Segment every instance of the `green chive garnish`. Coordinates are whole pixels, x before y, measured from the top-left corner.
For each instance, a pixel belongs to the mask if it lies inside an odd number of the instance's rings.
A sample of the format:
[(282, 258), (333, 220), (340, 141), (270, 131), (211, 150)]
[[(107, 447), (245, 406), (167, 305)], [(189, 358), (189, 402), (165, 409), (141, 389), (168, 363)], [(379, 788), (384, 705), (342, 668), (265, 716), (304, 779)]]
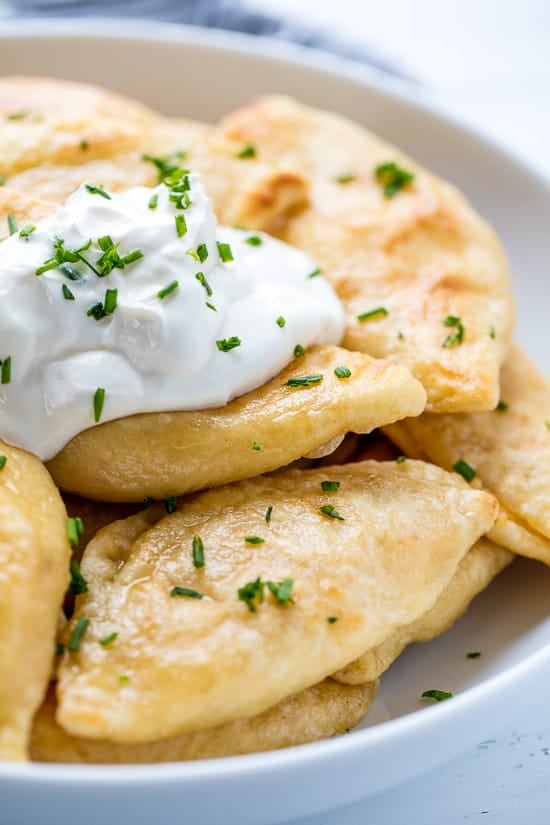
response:
[(300, 357), (304, 355), (305, 354), (305, 350), (303, 346), (299, 344), (297, 344), (294, 349), (294, 356), (296, 357)]
[(335, 177), (335, 181), (340, 184), (345, 184), (354, 181), (357, 177), (357, 175), (350, 173), (344, 173)]
[(429, 698), (434, 700), (438, 702), (446, 700), (453, 697), (453, 693), (436, 689), (430, 689), (422, 693), (422, 698)]
[(412, 183), (414, 179), (414, 174), (400, 167), (394, 162), (389, 162), (379, 165), (375, 169), (375, 177), (378, 183), (382, 186), (385, 197), (390, 198), (394, 196), (405, 187)]
[(165, 157), (156, 157), (146, 154), (142, 156), (142, 160), (150, 162), (156, 166), (159, 178), (159, 182), (162, 182), (180, 169), (180, 161), (182, 161), (185, 157), (186, 152), (179, 150)]
[(217, 245), (221, 261), (224, 263), (230, 262), (234, 260), (232, 253), (231, 246), (227, 243), (217, 242)]
[(228, 339), (216, 340), (217, 349), (223, 352), (227, 352), (241, 345), (242, 342), (241, 339), (235, 336), (233, 336)]
[(19, 237), (21, 238), (28, 239), (29, 236), (36, 230), (36, 226), (33, 224), (26, 224), (19, 232)]
[(71, 580), (69, 588), (70, 592), (77, 595), (88, 592), (88, 585), (86, 580), (80, 570), (79, 562), (75, 559), (72, 559), (70, 563), (70, 570)]
[(63, 297), (67, 300), (75, 300), (74, 295), (67, 285), (66, 284), (62, 284), (62, 291)]
[(148, 509), (154, 502), (154, 498), (150, 496), (145, 496), (143, 500), (143, 509)]
[(320, 485), (323, 492), (334, 492), (338, 490), (340, 486), (340, 482), (336, 481), (328, 480), (323, 480)]
[(184, 215), (180, 213), (175, 215), (175, 223), (176, 227), (177, 235), (180, 238), (186, 235), (187, 231), (187, 227), (186, 220)]
[(212, 289), (209, 284), (203, 272), (197, 272), (195, 276), (198, 281), (204, 288), (209, 298), (212, 294)]
[(175, 496), (169, 495), (164, 498), (165, 509), (168, 514), (173, 514), (177, 508), (177, 504)]
[(319, 508), (320, 512), (330, 518), (343, 521), (346, 519), (338, 513), (333, 505), (324, 505)]
[(248, 544), (252, 544), (254, 545), (264, 543), (264, 539), (258, 536), (255, 535), (245, 536), (244, 541)]
[(18, 226), (14, 214), (10, 212), (7, 216), (8, 227), (10, 235), (12, 235), (18, 232)]
[(471, 659), (475, 659), (480, 657), (482, 652), (478, 651), (474, 651), (466, 653), (466, 658)]
[(175, 280), (166, 285), (165, 287), (158, 291), (157, 295), (160, 300), (162, 300), (173, 292), (179, 288), (179, 281)]
[(257, 605), (263, 602), (264, 594), (264, 584), (259, 577), (255, 580), (246, 584), (237, 590), (238, 599), (244, 602), (250, 612), (256, 612)]
[(509, 405), (507, 402), (500, 400), (497, 405), (496, 410), (500, 412), (504, 412), (508, 410), (509, 409)]
[(321, 275), (321, 270), (320, 268), (316, 268), (306, 276), (308, 277), (306, 278), (310, 279), (314, 278), (320, 275)]
[(279, 316), (276, 320), (277, 325), (281, 328), (283, 328), (286, 324), (286, 320), (283, 316)]
[(323, 379), (323, 374), (315, 374), (301, 377), (291, 378), (286, 382), (282, 385), (287, 387), (296, 388), (302, 388), (309, 387), (313, 385), (321, 383)]
[(265, 520), (268, 525), (271, 521), (272, 514), (273, 510), (273, 506), (269, 506), (266, 511), (265, 516)]
[(329, 624), (333, 624), (337, 622), (338, 621), (338, 617), (334, 616), (330, 616), (326, 618)]
[(204, 558), (204, 548), (202, 540), (199, 535), (195, 535), (192, 540), (192, 554), (193, 564), (195, 568), (203, 568), (205, 563)]
[(406, 456), (402, 455), (401, 455), (396, 458), (396, 464), (401, 464), (405, 462), (406, 460)]
[(251, 246), (257, 246), (262, 245), (263, 241), (261, 237), (257, 235), (252, 235), (245, 239), (245, 243), (246, 243)]
[(158, 193), (154, 193), (151, 197), (148, 202), (148, 208), (152, 210), (156, 209), (158, 205)]
[(352, 375), (351, 370), (346, 366), (342, 365), (338, 366), (334, 369), (334, 374), (340, 379), (347, 379)]
[(202, 263), (208, 258), (208, 250), (206, 244), (202, 243), (197, 248), (197, 253), (199, 261)]
[(257, 441), (253, 440), (252, 442), (251, 449), (254, 451), (261, 451), (262, 447), (261, 446)]
[(95, 392), (93, 402), (94, 416), (94, 420), (96, 423), (100, 421), (104, 405), (105, 398), (106, 392), (104, 388), (97, 388)]
[(11, 381), (11, 356), (9, 356), (1, 362), (0, 383), (3, 384), (9, 384)]
[(93, 194), (97, 194), (106, 199), (111, 199), (111, 195), (107, 192), (105, 190), (103, 186), (94, 184), (89, 182), (85, 183), (85, 187), (89, 193)]
[(100, 645), (104, 646), (104, 647), (108, 646), (114, 642), (118, 636), (118, 632), (113, 632), (99, 640)]
[(136, 249), (125, 255), (120, 259), (120, 264), (122, 264), (122, 268), (127, 265), (136, 261), (144, 257), (143, 253), (140, 249)]
[(460, 317), (449, 315), (443, 320), (443, 324), (448, 327), (454, 327), (457, 332), (447, 335), (442, 344), (443, 347), (448, 348), (462, 343), (465, 330)]
[(291, 592), (293, 585), (293, 579), (289, 578), (285, 578), (282, 582), (276, 583), (270, 581), (266, 582), (268, 588), (278, 603), (282, 605), (293, 604), (294, 602), (291, 596)]
[(88, 617), (82, 614), (78, 619), (73, 629), (67, 646), (69, 651), (74, 653), (78, 651), (82, 640), (90, 621)]
[(3, 470), (6, 465), (7, 461), (7, 456), (5, 455), (0, 455), (0, 471)]
[(64, 653), (65, 649), (65, 645), (64, 644), (60, 642), (56, 642), (55, 651), (55, 653), (56, 657), (60, 656)]
[(104, 309), (106, 314), (111, 314), (115, 311), (117, 304), (117, 299), (118, 291), (115, 287), (115, 289), (107, 289), (105, 294), (104, 305)]
[(466, 481), (470, 483), (477, 475), (477, 471), (464, 461), (465, 460), (460, 459), (452, 465), (453, 470), (462, 476)]
[(256, 156), (256, 149), (252, 144), (248, 144), (237, 153), (237, 157), (242, 159), (247, 158), (251, 158)]
[(380, 319), (388, 316), (389, 312), (385, 307), (381, 306), (371, 310), (358, 314), (357, 318), (360, 322), (364, 322), (370, 320)]
[(198, 599), (203, 599), (203, 594), (198, 591), (186, 587), (174, 586), (170, 592), (170, 597), (184, 597)]
[(210, 302), (206, 302), (206, 306), (213, 311), (217, 312), (217, 310), (215, 306), (211, 303)]
[(79, 144), (80, 149), (83, 151), (85, 151), (89, 149), (89, 143), (87, 140), (83, 139), (82, 139)]
[(493, 325), (489, 329), (489, 336), (491, 339), (495, 339), (496, 337), (496, 331)]
[(82, 519), (79, 517), (69, 517), (66, 522), (67, 536), (72, 547), (76, 547), (78, 545), (80, 538), (83, 534), (84, 530)]

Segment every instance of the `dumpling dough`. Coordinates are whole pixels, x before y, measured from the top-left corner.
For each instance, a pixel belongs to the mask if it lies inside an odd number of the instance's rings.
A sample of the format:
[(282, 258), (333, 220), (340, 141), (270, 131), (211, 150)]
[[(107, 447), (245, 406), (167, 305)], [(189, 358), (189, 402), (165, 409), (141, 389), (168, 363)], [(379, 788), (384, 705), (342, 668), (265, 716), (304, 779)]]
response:
[(432, 461), (448, 470), (460, 459), (465, 461), (478, 473), (472, 485), (480, 485), (498, 497), (502, 512), (488, 536), (494, 541), (518, 553), (550, 564), (550, 413), (550, 383), (521, 349), (515, 345), (503, 367), (501, 374), (501, 408), (491, 412), (465, 415), (439, 416), (425, 414), (417, 419), (408, 419), (385, 430), (407, 455)]
[(368, 683), (377, 678), (385, 671), (410, 643), (428, 641), (440, 635), (450, 628), (459, 617), (466, 611), (472, 600), (490, 584), (494, 577), (513, 561), (514, 554), (482, 537), (472, 548), (461, 562), (451, 580), (430, 610), (410, 624), (398, 629), (379, 645), (366, 653), (340, 671), (334, 674), (332, 678), (347, 684), (357, 684)]
[[(72, 735), (123, 743), (147, 742), (212, 727), (263, 712), (286, 697), (317, 683), (388, 637), (393, 630), (414, 620), (432, 606), (470, 547), (493, 524), (498, 508), (493, 496), (471, 489), (461, 478), (420, 462), (379, 463), (367, 461), (349, 467), (341, 466), (262, 477), (205, 492), (184, 503), (180, 510), (158, 521), (158, 506), (101, 530), (86, 548), (81, 567), (90, 591), (79, 597), (67, 639), (86, 618), (90, 620), (76, 652), (66, 651), (58, 672), (58, 723)], [(238, 596), (238, 590), (260, 578), (275, 585), (291, 578), (293, 603), (280, 604), (270, 590), (252, 612)], [(191, 542), (199, 535), (204, 547), (204, 567), (194, 567)], [(203, 598), (171, 595), (175, 586), (202, 593)], [(321, 480), (340, 481), (338, 491), (322, 492)], [(113, 643), (103, 647), (98, 641), (117, 632)]]
[(366, 713), (377, 692), (379, 682), (358, 686), (341, 685), (329, 678), (320, 683), (285, 699), (272, 708), (252, 718), (239, 720), (214, 728), (169, 739), (139, 745), (122, 745), (70, 736), (55, 722), (55, 698), (52, 690), (35, 718), (31, 742), (31, 757), (36, 761), (72, 763), (133, 764), (205, 759), (261, 752), (299, 745), (341, 734), (358, 724)]
[[(432, 175), (402, 153), (359, 126), (335, 114), (312, 109), (284, 97), (264, 97), (236, 110), (222, 121), (217, 134), (228, 143), (228, 154), (247, 144), (254, 145), (258, 160), (300, 169), (310, 182), (309, 206), (292, 216), (281, 229), (281, 238), (312, 255), (336, 289), (348, 313), (348, 326), (344, 346), (380, 357), (388, 357), (408, 367), (428, 391), (428, 408), (434, 412), (455, 412), (493, 409), (498, 399), (498, 371), (510, 344), (514, 318), (513, 300), (504, 255), (495, 234), (455, 188)], [(414, 181), (391, 198), (385, 197), (375, 175), (376, 166), (392, 161), (415, 174)], [(464, 330), (462, 343), (443, 347), (446, 336), (456, 334), (458, 328), (443, 325), (448, 316), (460, 317)], [(357, 316), (382, 306), (389, 314), (361, 322)], [(213, 200), (223, 222), (224, 205)]]
[(46, 470), (37, 458), (0, 441), (0, 454), (8, 458), (0, 474), (0, 760), (22, 760), (27, 758), (27, 744), (33, 715), (42, 701), (50, 676), (59, 613), (67, 586), (70, 551), (67, 534), (65, 509), (58, 492)]

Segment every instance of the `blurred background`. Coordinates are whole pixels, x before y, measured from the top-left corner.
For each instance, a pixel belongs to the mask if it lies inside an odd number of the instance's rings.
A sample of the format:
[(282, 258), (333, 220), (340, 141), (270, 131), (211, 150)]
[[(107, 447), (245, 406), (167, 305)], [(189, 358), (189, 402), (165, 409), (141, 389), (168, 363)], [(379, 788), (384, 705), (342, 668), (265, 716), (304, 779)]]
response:
[(0, 0), (0, 29), (3, 19), (30, 16), (123, 16), (207, 25), (281, 37), (339, 52), (405, 77), (442, 105), (515, 150), (546, 174), (550, 175), (550, 51), (548, 43), (550, 28), (550, 0), (382, 0), (243, 0), (239, 3), (228, 0)]

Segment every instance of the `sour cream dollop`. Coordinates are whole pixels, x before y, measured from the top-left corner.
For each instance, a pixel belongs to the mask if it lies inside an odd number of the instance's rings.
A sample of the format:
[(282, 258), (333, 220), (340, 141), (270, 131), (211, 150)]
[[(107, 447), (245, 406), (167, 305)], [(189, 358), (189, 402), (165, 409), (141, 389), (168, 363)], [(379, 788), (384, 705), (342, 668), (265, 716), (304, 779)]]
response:
[(298, 250), (267, 235), (218, 226), (199, 175), (189, 173), (185, 196), (179, 203), (167, 185), (111, 193), (90, 184), (82, 185), (55, 214), (32, 227), (22, 227), (0, 245), (0, 304), (3, 312), (0, 333), (0, 437), (47, 460), (59, 452), (76, 434), (98, 423), (141, 412), (205, 409), (219, 406), (265, 383), (293, 359), (296, 346), (341, 342), (344, 329), (344, 310), (329, 284), (321, 277), (310, 277), (317, 265)]

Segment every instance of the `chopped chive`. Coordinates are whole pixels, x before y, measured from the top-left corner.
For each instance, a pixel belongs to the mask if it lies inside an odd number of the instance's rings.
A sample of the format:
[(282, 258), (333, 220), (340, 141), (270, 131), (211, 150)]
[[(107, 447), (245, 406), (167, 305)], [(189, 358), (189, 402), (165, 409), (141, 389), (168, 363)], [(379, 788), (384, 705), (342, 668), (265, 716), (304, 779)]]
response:
[(338, 366), (334, 369), (334, 374), (340, 379), (347, 379), (352, 375), (351, 370), (346, 366), (342, 365)]
[(466, 658), (471, 659), (475, 659), (480, 657), (482, 652), (478, 651), (473, 651), (471, 652), (467, 652), (466, 654)]
[(191, 248), (186, 251), (186, 254), (193, 258), (196, 262), (200, 261), (198, 253), (195, 249)]
[(126, 674), (125, 674), (118, 676), (118, 680), (120, 684), (128, 684), (130, 681), (130, 676)]
[(271, 521), (273, 509), (273, 505), (270, 505), (267, 509), (265, 515), (265, 520), (268, 525)]
[(309, 387), (313, 385), (321, 383), (323, 379), (323, 374), (314, 374), (310, 375), (301, 377), (291, 378), (286, 382), (282, 385), (287, 387), (296, 388), (302, 388)]
[(118, 632), (112, 632), (99, 640), (99, 644), (105, 647), (108, 646), (114, 642), (118, 636)]
[(5, 455), (0, 455), (0, 471), (3, 470), (6, 465), (7, 461), (7, 456)]
[(356, 180), (357, 175), (352, 173), (344, 173), (335, 177), (335, 182), (341, 184), (345, 184)]
[(230, 262), (234, 260), (231, 248), (228, 243), (217, 242), (217, 246), (220, 258), (223, 263)]
[(64, 653), (65, 649), (65, 645), (61, 642), (56, 642), (55, 651), (55, 656), (58, 657), (62, 655)]
[(32, 233), (36, 230), (36, 226), (33, 224), (26, 224), (19, 232), (19, 237), (21, 238), (28, 239)]
[(79, 562), (76, 559), (72, 559), (70, 563), (70, 569), (71, 581), (69, 586), (69, 590), (72, 594), (77, 595), (88, 592), (88, 585), (86, 580), (80, 570)]
[(159, 178), (159, 182), (162, 182), (180, 168), (180, 163), (185, 157), (185, 152), (178, 150), (167, 156), (163, 157), (155, 157), (146, 153), (142, 156), (142, 160), (152, 163), (157, 169)]
[(20, 120), (26, 118), (29, 114), (28, 110), (19, 110), (6, 115), (6, 119), (10, 121), (15, 121)]
[(143, 500), (143, 508), (144, 510), (149, 508), (154, 502), (154, 498), (150, 496), (145, 496)]
[(338, 491), (340, 486), (340, 482), (336, 481), (328, 480), (323, 480), (320, 485), (323, 492), (333, 492)]
[(195, 276), (199, 282), (204, 288), (208, 297), (212, 296), (212, 289), (207, 280), (203, 272), (197, 272)]
[(468, 464), (464, 460), (460, 459), (452, 465), (452, 469), (463, 477), (466, 481), (470, 483), (477, 475), (477, 471)]
[(321, 269), (317, 267), (317, 268), (310, 272), (307, 276), (308, 279), (311, 279), (321, 275)]
[(106, 199), (111, 199), (111, 195), (107, 192), (105, 190), (103, 186), (94, 184), (89, 182), (85, 183), (85, 187), (89, 193), (93, 194), (97, 194)]
[(292, 578), (285, 578), (282, 582), (276, 583), (271, 581), (267, 581), (266, 584), (271, 593), (279, 604), (284, 605), (295, 603), (294, 602), (291, 596), (291, 591), (294, 583)]
[(495, 339), (496, 337), (496, 331), (494, 327), (495, 326), (490, 326), (489, 331), (489, 336), (491, 339)]
[(249, 535), (244, 538), (244, 541), (248, 544), (252, 544), (254, 545), (264, 543), (264, 539), (258, 536), (254, 535)]
[(72, 292), (66, 284), (62, 284), (62, 291), (63, 297), (67, 300), (75, 300), (74, 294)]
[(338, 617), (336, 616), (329, 616), (328, 618), (327, 616), (327, 621), (329, 624), (333, 624), (337, 622), (338, 621)]
[(206, 244), (202, 243), (197, 248), (197, 253), (199, 261), (202, 263), (208, 258), (208, 250)]
[(174, 586), (170, 592), (170, 597), (184, 597), (198, 599), (203, 599), (203, 594), (196, 590), (184, 587)]
[(175, 214), (175, 222), (177, 234), (179, 238), (183, 237), (187, 232), (187, 226), (185, 216), (182, 214)]
[(98, 387), (95, 392), (93, 402), (94, 416), (94, 420), (97, 424), (100, 421), (103, 410), (106, 392), (104, 388)]
[(343, 521), (346, 519), (338, 513), (333, 505), (322, 505), (319, 509), (320, 512), (330, 518)]
[(217, 310), (215, 306), (211, 303), (210, 302), (206, 302), (206, 306), (210, 309), (215, 312), (217, 312)]
[(202, 540), (200, 536), (197, 535), (192, 538), (192, 554), (193, 564), (195, 568), (203, 568), (205, 563), (204, 558), (204, 548)]
[(18, 232), (18, 226), (14, 214), (10, 212), (7, 216), (7, 220), (10, 236)]
[(283, 316), (279, 316), (276, 320), (277, 325), (281, 328), (283, 328), (286, 324), (286, 320)]
[(546, 429), (550, 431), (550, 420), (545, 420), (545, 425)]
[(6, 178), (2, 176), (0, 176), (0, 186), (4, 186), (6, 183)]
[(165, 287), (158, 291), (157, 296), (160, 300), (162, 300), (173, 292), (179, 288), (179, 281), (175, 280), (166, 285)]
[(84, 530), (82, 519), (79, 517), (68, 517), (66, 523), (67, 537), (72, 547), (76, 547), (78, 545), (80, 538), (83, 534)]
[(246, 243), (251, 246), (258, 246), (262, 245), (263, 241), (261, 237), (257, 235), (252, 235), (245, 239), (245, 243)]
[(238, 152), (236, 156), (242, 159), (256, 157), (256, 150), (255, 146), (251, 144), (247, 144)]
[(83, 139), (82, 139), (79, 144), (80, 149), (83, 151), (85, 151), (89, 149), (89, 143), (87, 140)]
[(87, 311), (87, 316), (92, 317), (97, 321), (99, 321), (106, 317), (107, 314), (105, 310), (104, 306), (102, 302), (98, 302), (90, 307)]
[(151, 197), (148, 202), (148, 207), (150, 210), (154, 210), (157, 208), (158, 204), (158, 193), (154, 193)]
[(11, 356), (9, 356), (1, 362), (0, 383), (3, 384), (9, 384), (11, 381)]
[(134, 262), (144, 257), (143, 253), (139, 248), (130, 252), (123, 256), (120, 260), (120, 264), (124, 266)]
[(381, 306), (376, 308), (359, 314), (357, 318), (360, 322), (364, 322), (370, 320), (380, 319), (388, 316), (389, 314), (388, 310), (385, 307)]
[(227, 352), (241, 345), (242, 342), (241, 339), (235, 336), (233, 336), (228, 339), (216, 340), (217, 349), (223, 352)]
[(264, 594), (264, 583), (262, 582), (260, 576), (257, 579), (244, 585), (237, 590), (238, 599), (244, 602), (250, 612), (256, 612), (257, 605), (263, 602)]
[(297, 344), (294, 349), (294, 356), (296, 357), (300, 357), (304, 355), (305, 354), (305, 350), (303, 346), (299, 344)]
[(252, 442), (251, 449), (253, 451), (261, 451), (262, 447), (261, 446), (257, 441), (253, 440)]
[(422, 698), (429, 698), (434, 700), (438, 702), (446, 700), (453, 697), (453, 693), (436, 689), (430, 689), (422, 693)]
[(173, 514), (177, 509), (177, 504), (175, 496), (169, 495), (164, 498), (165, 509), (168, 514)]
[(447, 335), (442, 344), (443, 347), (448, 348), (462, 343), (464, 336), (465, 329), (462, 323), (461, 317), (450, 315), (443, 320), (443, 324), (448, 327), (455, 327), (457, 332)]
[(86, 615), (82, 614), (78, 619), (73, 629), (67, 646), (69, 651), (74, 653), (78, 651), (82, 640), (90, 621)]
[(105, 294), (104, 305), (104, 310), (106, 314), (111, 314), (115, 311), (117, 304), (118, 291), (115, 287), (115, 289), (107, 289)]
[(406, 460), (406, 456), (402, 455), (401, 455), (396, 458), (396, 464), (401, 464), (405, 462)]
[(385, 198), (391, 198), (408, 185), (414, 181), (414, 174), (400, 167), (394, 162), (387, 162), (377, 166), (374, 173), (377, 181), (382, 187)]
[(510, 405), (506, 402), (502, 400), (500, 400), (496, 406), (496, 410), (500, 412), (504, 412), (508, 410)]

